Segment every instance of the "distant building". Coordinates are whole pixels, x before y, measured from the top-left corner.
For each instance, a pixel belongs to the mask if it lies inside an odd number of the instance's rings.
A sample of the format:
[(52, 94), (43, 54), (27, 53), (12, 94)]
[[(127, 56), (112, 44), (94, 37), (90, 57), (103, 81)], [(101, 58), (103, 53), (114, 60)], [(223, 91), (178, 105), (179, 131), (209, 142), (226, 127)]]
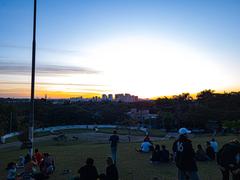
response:
[(115, 94), (115, 101), (118, 102), (128, 102), (126, 103), (131, 102), (137, 102), (138, 100), (138, 96), (136, 96), (129, 94), (126, 93), (125, 95), (123, 94)]
[(123, 102), (124, 98), (124, 94), (115, 94), (115, 101), (120, 102), (120, 101)]
[(95, 102), (100, 102), (101, 100), (101, 98), (97, 96), (93, 96), (95, 97), (92, 97), (92, 101)]
[(108, 94), (108, 99), (109, 101), (113, 101), (113, 95), (112, 94)]
[(106, 94), (102, 94), (102, 101), (107, 101), (108, 99), (108, 98)]

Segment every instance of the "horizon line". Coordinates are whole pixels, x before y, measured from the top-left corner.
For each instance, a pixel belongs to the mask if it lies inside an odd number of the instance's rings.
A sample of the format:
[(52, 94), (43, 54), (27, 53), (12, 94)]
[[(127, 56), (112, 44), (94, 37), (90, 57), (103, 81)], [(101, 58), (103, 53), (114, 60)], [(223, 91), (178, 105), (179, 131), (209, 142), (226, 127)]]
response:
[[(46, 94), (47, 96), (47, 99), (62, 99), (79, 98), (81, 97), (85, 99), (90, 99), (94, 97), (102, 97), (102, 95), (106, 94), (106, 95), (110, 94), (114, 95), (119, 94), (129, 94), (133, 96), (137, 96), (140, 98), (138, 99), (147, 100), (155, 100), (159, 98), (172, 98), (175, 96), (182, 95), (180, 94), (188, 93), (191, 97), (195, 99), (198, 93), (202, 92), (206, 90), (210, 90), (213, 91), (214, 94), (222, 94), (229, 93), (227, 94), (234, 93), (240, 93), (240, 90), (226, 90), (218, 91), (211, 89), (205, 89), (196, 93), (183, 92), (181, 93), (169, 95), (163, 95), (148, 97), (142, 98), (144, 97), (140, 97), (137, 95), (125, 92), (123, 93), (103, 93), (85, 92), (80, 92), (82, 93), (74, 92), (55, 92), (45, 93), (41, 92), (41, 95), (40, 95), (34, 98), (36, 99), (40, 99), (45, 98)], [(1, 96), (0, 94), (0, 99), (30, 99), (30, 96)], [(74, 95), (69, 95), (71, 94), (76, 94)], [(50, 96), (47, 95), (51, 94)], [(60, 95), (55, 95), (58, 94)]]

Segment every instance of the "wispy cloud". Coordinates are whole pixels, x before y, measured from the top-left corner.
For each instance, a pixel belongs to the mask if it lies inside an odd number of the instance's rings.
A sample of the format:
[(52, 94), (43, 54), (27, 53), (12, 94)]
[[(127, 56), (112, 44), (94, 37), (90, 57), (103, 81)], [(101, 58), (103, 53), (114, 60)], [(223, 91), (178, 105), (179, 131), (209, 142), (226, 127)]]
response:
[[(90, 68), (84, 67), (67, 66), (49, 65), (40, 65), (36, 67), (36, 73), (43, 76), (46, 75), (59, 75), (78, 74), (97, 74), (101, 72)], [(31, 66), (26, 64), (10, 63), (4, 62), (0, 62), (0, 74), (9, 75), (29, 75), (31, 71)]]
[[(41, 47), (37, 47), (37, 50), (51, 53), (68, 53), (81, 54), (82, 52), (78, 50), (62, 49), (53, 48)], [(31, 47), (29, 46), (14, 45), (12, 44), (0, 44), (0, 47), (3, 48), (18, 49), (27, 50), (27, 49), (31, 50)]]
[[(57, 83), (41, 82), (36, 82), (37, 85), (44, 85), (42, 86), (48, 85), (59, 86), (57, 85), (63, 86), (61, 85), (68, 86), (75, 86), (90, 87), (102, 87), (106, 85), (96, 84), (87, 84), (71, 83)], [(0, 81), (0, 84), (7, 85), (28, 85), (32, 82), (24, 82), (14, 81), (8, 82), (4, 81)]]

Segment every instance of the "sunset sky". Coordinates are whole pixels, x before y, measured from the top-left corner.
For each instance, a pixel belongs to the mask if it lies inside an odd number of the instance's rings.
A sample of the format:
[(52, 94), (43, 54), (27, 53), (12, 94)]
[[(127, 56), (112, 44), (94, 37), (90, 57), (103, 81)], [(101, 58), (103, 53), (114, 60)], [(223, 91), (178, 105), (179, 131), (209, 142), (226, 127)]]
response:
[[(86, 97), (107, 93), (130, 93), (143, 98), (179, 94), (183, 92), (195, 93), (207, 89), (212, 89), (220, 92), (227, 91), (240, 91), (240, 0), (234, 0), (94, 0), (38, 0), (37, 27), (36, 84), (36, 97), (42, 97), (46, 94), (50, 97), (69, 97), (82, 95)], [(0, 97), (30, 97), (31, 63), (32, 26), (33, 18), (33, 0), (0, 0)]]

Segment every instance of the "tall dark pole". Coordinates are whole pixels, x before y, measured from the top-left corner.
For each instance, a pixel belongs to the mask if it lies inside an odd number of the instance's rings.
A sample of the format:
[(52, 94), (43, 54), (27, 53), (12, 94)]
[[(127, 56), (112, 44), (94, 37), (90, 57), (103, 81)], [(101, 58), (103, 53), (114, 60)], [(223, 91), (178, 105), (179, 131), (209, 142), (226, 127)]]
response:
[(12, 131), (12, 125), (13, 113), (11, 111), (10, 116), (10, 124), (9, 127), (10, 125), (9, 130), (10, 134)]
[(34, 102), (35, 84), (35, 66), (36, 48), (36, 18), (37, 4), (37, 0), (34, 0), (34, 9), (33, 26), (33, 33), (32, 50), (32, 65), (31, 82), (31, 110), (29, 122), (29, 140), (30, 140), (32, 145), (31, 146), (29, 149), (29, 153), (31, 156), (31, 158), (33, 154), (33, 150), (34, 134), (34, 113), (35, 109)]

